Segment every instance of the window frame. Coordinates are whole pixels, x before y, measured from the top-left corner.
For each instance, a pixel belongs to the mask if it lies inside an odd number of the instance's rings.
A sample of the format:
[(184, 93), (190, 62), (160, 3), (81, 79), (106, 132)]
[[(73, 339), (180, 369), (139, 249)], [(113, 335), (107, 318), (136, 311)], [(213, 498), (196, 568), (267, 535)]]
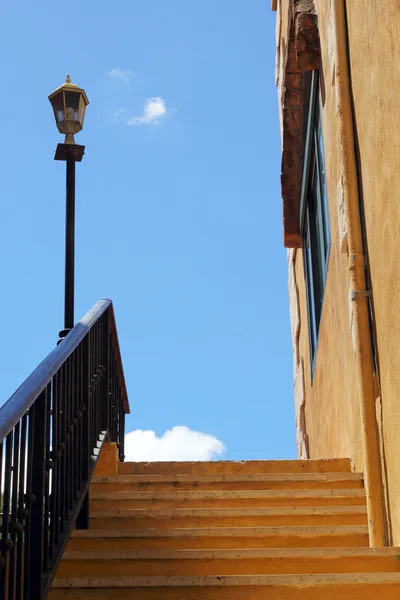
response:
[[(321, 100), (320, 93), (319, 76), (317, 71), (312, 71), (309, 77), (308, 94), (308, 112), (305, 133), (304, 160), (300, 204), (300, 223), (303, 242), (303, 259), (306, 288), (308, 328), (312, 381), (314, 374), (320, 327), (325, 293), (331, 242), (327, 191), (326, 186), (326, 165), (323, 141)], [(307, 96), (304, 102), (307, 106)]]

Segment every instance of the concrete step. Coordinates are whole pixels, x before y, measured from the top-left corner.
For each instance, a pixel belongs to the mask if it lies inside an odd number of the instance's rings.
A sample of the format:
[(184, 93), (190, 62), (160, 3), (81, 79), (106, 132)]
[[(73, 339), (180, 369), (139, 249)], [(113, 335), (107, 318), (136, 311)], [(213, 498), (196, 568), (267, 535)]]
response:
[(367, 525), (367, 510), (365, 506), (331, 506), (329, 507), (286, 507), (252, 508), (184, 509), (151, 510), (131, 509), (98, 510), (95, 506), (91, 511), (90, 520), (90, 529), (137, 528), (218, 527), (312, 526)]
[(83, 577), (114, 577), (143, 576), (211, 576), (263, 574), (300, 574), (339, 573), (400, 572), (399, 548), (372, 549), (368, 548), (296, 549), (287, 549), (206, 550), (156, 551), (109, 550), (81, 551), (66, 551), (57, 574), (58, 578)]
[(103, 492), (132, 491), (170, 491), (174, 490), (189, 491), (245, 490), (310, 489), (347, 489), (363, 487), (363, 476), (359, 473), (336, 473), (293, 473), (241, 474), (231, 475), (217, 474), (209, 475), (187, 474), (175, 475), (171, 474), (163, 475), (140, 475), (96, 476), (92, 478), (91, 491), (95, 493)]
[(339, 472), (351, 472), (351, 461), (348, 459), (328, 459), (324, 460), (262, 460), (244, 461), (180, 462), (129, 462), (119, 463), (118, 470), (120, 475), (127, 475), (132, 474), (142, 475), (157, 474), (161, 475), (172, 474), (202, 474), (206, 475), (217, 474), (235, 474), (242, 473), (246, 474), (273, 473), (316, 473)]
[(98, 492), (92, 492), (90, 496), (91, 506), (95, 510), (111, 508), (117, 506), (122, 509), (127, 508), (149, 508), (153, 507), (174, 508), (212, 508), (257, 507), (280, 506), (333, 506), (354, 505), (363, 506), (366, 502), (364, 489), (329, 489), (327, 490), (267, 490), (199, 491), (148, 492), (144, 491)]
[(369, 542), (367, 526), (361, 525), (354, 526), (314, 527), (241, 527), (207, 528), (114, 529), (95, 529), (74, 531), (72, 537), (67, 546), (67, 551), (120, 550), (144, 550), (213, 549), (284, 548), (326, 548), (367, 547)]
[(357, 600), (376, 600), (381, 597), (387, 600), (399, 600), (400, 573), (368, 573), (364, 574), (274, 575), (254, 575), (209, 577), (130, 577), (56, 578), (52, 590), (49, 595), (49, 600), (57, 600), (61, 598), (67, 598), (71, 600), (91, 599), (126, 600), (248, 600), (265, 600), (270, 597), (276, 600)]

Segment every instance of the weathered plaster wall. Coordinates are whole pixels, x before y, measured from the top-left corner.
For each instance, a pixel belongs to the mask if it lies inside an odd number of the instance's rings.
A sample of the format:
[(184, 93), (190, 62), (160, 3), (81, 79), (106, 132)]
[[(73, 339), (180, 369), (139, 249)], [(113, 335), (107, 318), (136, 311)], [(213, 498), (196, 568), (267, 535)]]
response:
[(378, 2), (367, 0), (353, 0), (347, 4), (351, 74), (354, 98), (355, 120), (360, 152), (361, 175), (375, 316), (381, 381), (381, 390), (384, 442), (387, 465), (388, 486), (394, 545), (400, 544), (400, 373), (400, 190), (399, 186), (400, 170), (400, 0), (386, 0)]
[[(348, 264), (345, 239), (345, 224), (340, 208), (341, 192), (341, 181), (338, 132), (335, 124), (336, 102), (334, 71), (334, 52), (329, 0), (316, 2), (321, 40), (321, 52), (322, 68), (320, 73), (323, 83), (323, 120), (331, 235), (331, 245), (328, 272), (315, 369), (314, 380), (312, 378), (309, 347), (305, 281), (303, 267), (303, 253), (301, 249), (288, 251), (290, 308), (294, 351), (294, 389), (299, 456), (313, 458), (332, 457), (351, 457), (357, 469), (363, 469), (359, 409), (359, 395), (351, 328), (351, 315), (349, 311), (349, 287)], [(289, 0), (280, 0), (281, 15), (287, 15), (289, 10)]]
[[(393, 544), (400, 545), (400, 446), (398, 441), (400, 428), (400, 248), (399, 242), (400, 206), (399, 178), (400, 174), (400, 5), (399, 0), (351, 0), (347, 4), (351, 74), (354, 99), (356, 132), (359, 146), (361, 180), (377, 336), (381, 393), (378, 403), (382, 447), (385, 460), (384, 470), (388, 486), (389, 506), (392, 524)], [(335, 51), (330, 0), (315, 0), (320, 30), (323, 91), (323, 121), (331, 236), (329, 266), (319, 338), (314, 380), (312, 382), (309, 351), (306, 299), (302, 249), (288, 252), (290, 309), (294, 352), (294, 389), (299, 455), (314, 458), (351, 457), (356, 469), (363, 469), (358, 379), (353, 346), (346, 233), (347, 225), (342, 203), (342, 185), (340, 169), (340, 147), (336, 122)], [(288, 15), (289, 0), (279, 0), (281, 15)], [(280, 29), (282, 37), (288, 29), (286, 22)], [(281, 39), (280, 45), (287, 43)]]
[[(278, 103), (280, 107), (282, 107), (283, 101), (285, 77), (285, 70), (288, 52), (288, 41), (290, 24), (289, 19), (289, 0), (278, 0), (277, 6), (276, 33), (276, 56), (275, 81), (278, 91)], [(280, 108), (279, 113), (281, 135), (281, 139), (283, 132), (283, 112)]]

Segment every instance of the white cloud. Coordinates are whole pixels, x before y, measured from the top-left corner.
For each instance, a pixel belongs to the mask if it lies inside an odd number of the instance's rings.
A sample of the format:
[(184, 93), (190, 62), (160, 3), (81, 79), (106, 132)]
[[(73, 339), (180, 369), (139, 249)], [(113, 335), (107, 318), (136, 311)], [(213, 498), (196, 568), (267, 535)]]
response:
[(207, 461), (212, 460), (221, 455), (226, 450), (225, 445), (214, 436), (197, 431), (192, 430), (186, 426), (175, 426), (171, 430), (167, 430), (161, 437), (157, 437), (154, 431), (135, 430), (127, 434), (125, 438), (125, 459), (128, 461), (142, 461), (146, 462), (157, 461)]
[(121, 67), (115, 67), (110, 71), (108, 72), (108, 76), (114, 79), (121, 81), (126, 84), (129, 84), (132, 78), (135, 74), (135, 73), (129, 70), (125, 70), (120, 68)]
[(145, 104), (144, 109), (143, 116), (139, 117), (135, 117), (127, 122), (128, 125), (157, 124), (159, 124), (161, 119), (165, 116), (167, 112), (165, 102), (161, 97), (148, 98)]

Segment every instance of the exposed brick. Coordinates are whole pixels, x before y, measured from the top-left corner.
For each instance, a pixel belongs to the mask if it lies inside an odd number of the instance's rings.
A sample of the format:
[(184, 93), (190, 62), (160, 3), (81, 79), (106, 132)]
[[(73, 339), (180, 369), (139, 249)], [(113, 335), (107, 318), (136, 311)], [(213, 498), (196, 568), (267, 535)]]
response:
[(303, 96), (301, 90), (295, 89), (286, 88), (285, 99), (285, 108), (290, 108), (301, 109), (302, 107)]
[(287, 56), (284, 79), (282, 105), (282, 143), (281, 188), (283, 203), (283, 215), (284, 243), (287, 248), (298, 248), (302, 246), (302, 241), (300, 233), (300, 202), (303, 161), (302, 150), (304, 145), (303, 134), (303, 72), (319, 67), (320, 48), (316, 12), (313, 0), (291, 0), (289, 4), (289, 13), (290, 31), (287, 43)]
[(293, 110), (289, 107), (286, 107), (286, 102), (285, 102), (283, 122), (284, 129), (288, 129), (292, 132), (295, 132), (301, 135), (302, 125), (302, 111), (298, 109)]
[(295, 29), (295, 43), (297, 59), (297, 65), (300, 71), (302, 72), (319, 69), (320, 63), (320, 43), (316, 15), (304, 12), (297, 15)]
[(288, 231), (294, 232), (298, 231), (298, 225), (295, 221), (298, 216), (298, 210), (296, 205), (293, 201), (293, 195), (297, 190), (296, 181), (291, 186), (289, 182), (288, 189), (289, 193), (287, 197), (284, 196), (283, 200), (284, 218), (286, 222), (286, 226), (289, 227)]
[(286, 72), (285, 85), (287, 90), (288, 89), (297, 89), (301, 90), (303, 85), (303, 75), (300, 73), (292, 73)]
[(284, 246), (287, 248), (301, 248), (303, 244), (303, 241), (300, 232), (294, 233), (293, 234), (288, 232), (285, 228), (285, 223), (284, 225)]
[[(301, 144), (301, 138), (297, 132), (293, 132), (288, 129), (283, 131), (282, 148), (289, 151), (296, 153), (300, 156)], [(284, 158), (282, 158), (283, 163)], [(292, 161), (293, 162), (294, 158)]]
[(292, 73), (300, 73), (298, 66), (297, 54), (296, 50), (295, 39), (295, 29), (293, 26), (291, 29), (291, 37), (289, 41), (288, 49), (287, 62), (286, 70)]

